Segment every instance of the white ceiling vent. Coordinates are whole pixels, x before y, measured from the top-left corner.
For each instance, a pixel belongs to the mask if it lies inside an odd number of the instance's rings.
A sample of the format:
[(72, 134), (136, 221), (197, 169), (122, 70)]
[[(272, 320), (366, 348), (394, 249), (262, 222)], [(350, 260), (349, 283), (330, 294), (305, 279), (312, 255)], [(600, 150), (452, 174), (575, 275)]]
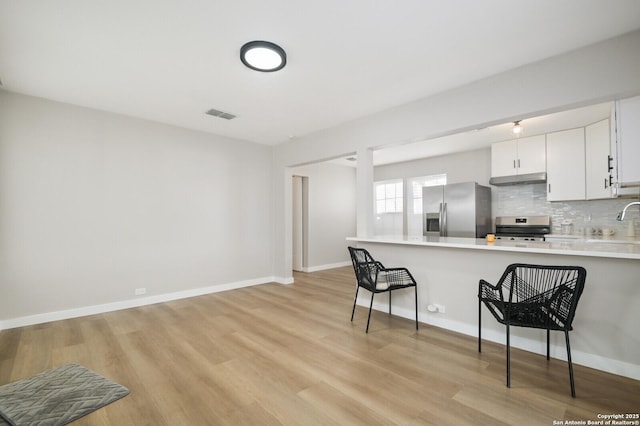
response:
[(207, 115), (209, 115), (227, 120), (230, 120), (236, 118), (236, 115), (231, 114), (229, 113), (214, 109), (211, 109), (206, 112)]

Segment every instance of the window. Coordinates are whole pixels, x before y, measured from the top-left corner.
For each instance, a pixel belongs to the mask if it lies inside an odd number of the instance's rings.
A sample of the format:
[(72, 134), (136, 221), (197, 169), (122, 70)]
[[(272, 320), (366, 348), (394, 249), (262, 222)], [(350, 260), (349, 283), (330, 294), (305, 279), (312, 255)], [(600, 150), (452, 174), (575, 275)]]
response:
[(395, 180), (393, 181), (375, 182), (376, 206), (376, 214), (389, 213), (401, 213), (403, 210), (403, 184), (402, 180)]
[(403, 179), (380, 181), (374, 183), (376, 220), (374, 232), (378, 235), (398, 235), (423, 236), (422, 188), (426, 186), (444, 185), (447, 181), (446, 173), (445, 174), (406, 178), (407, 194), (407, 207), (405, 212), (404, 208)]

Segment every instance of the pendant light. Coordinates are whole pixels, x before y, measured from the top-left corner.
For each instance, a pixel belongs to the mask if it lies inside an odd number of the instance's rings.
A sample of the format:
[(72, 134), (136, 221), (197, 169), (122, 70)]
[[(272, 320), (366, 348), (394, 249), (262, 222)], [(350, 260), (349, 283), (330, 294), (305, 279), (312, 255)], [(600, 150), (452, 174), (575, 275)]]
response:
[(514, 124), (512, 131), (514, 135), (520, 135), (523, 129), (520, 123), (520, 121), (516, 121), (512, 124)]

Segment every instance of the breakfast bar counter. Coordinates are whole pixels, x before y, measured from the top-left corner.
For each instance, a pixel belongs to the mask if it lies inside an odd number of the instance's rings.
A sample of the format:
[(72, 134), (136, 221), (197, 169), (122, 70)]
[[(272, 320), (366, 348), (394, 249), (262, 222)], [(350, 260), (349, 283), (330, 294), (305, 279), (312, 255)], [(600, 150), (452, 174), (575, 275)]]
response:
[(349, 237), (346, 241), (357, 241), (361, 242), (425, 246), (500, 251), (552, 254), (575, 256), (588, 256), (640, 260), (640, 240), (629, 238), (619, 238), (615, 239), (606, 237), (585, 239), (579, 238), (551, 238), (546, 241), (520, 241), (498, 240), (489, 243), (486, 239), (447, 237), (413, 237), (391, 236), (375, 236), (373, 237)]
[[(551, 239), (547, 241), (515, 241), (497, 240), (493, 242), (472, 238), (375, 236), (347, 238), (347, 244), (368, 249), (373, 257), (386, 265), (408, 267), (418, 283), (418, 316), (420, 322), (475, 336), (478, 331), (478, 281), (484, 279), (495, 284), (509, 264), (518, 263), (581, 266), (588, 270), (585, 289), (578, 304), (572, 332), (572, 357), (575, 363), (640, 380), (640, 335), (637, 331), (640, 327), (640, 241), (629, 239)], [(513, 329), (512, 334), (512, 346), (542, 354), (546, 352), (546, 336), (544, 331), (532, 329)], [(393, 294), (392, 314), (415, 319), (413, 293), (400, 291)], [(482, 312), (483, 339), (505, 344), (505, 328), (493, 320), (485, 308)], [(566, 360), (566, 350), (562, 333), (552, 333), (551, 357)], [(389, 306), (385, 294), (374, 299), (374, 309), (386, 312)], [(360, 291), (358, 305), (369, 306), (369, 294)], [(445, 307), (444, 312), (430, 312), (426, 307), (435, 304)], [(373, 322), (369, 333), (375, 332), (376, 326), (384, 326), (379, 322)]]

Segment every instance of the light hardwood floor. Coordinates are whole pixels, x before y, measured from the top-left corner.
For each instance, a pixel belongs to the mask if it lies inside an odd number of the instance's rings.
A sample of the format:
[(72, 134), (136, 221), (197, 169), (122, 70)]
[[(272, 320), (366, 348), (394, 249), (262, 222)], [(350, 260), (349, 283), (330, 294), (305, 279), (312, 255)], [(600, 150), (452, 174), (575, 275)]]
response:
[(505, 388), (504, 346), (485, 342), (482, 355), (477, 352), (477, 339), (422, 324), (416, 333), (413, 321), (374, 311), (369, 335), (364, 332), (367, 309), (358, 306), (354, 322), (349, 322), (354, 293), (353, 274), (351, 267), (306, 274), (295, 274), (295, 285), (268, 284), (139, 308), (9, 330), (0, 331), (0, 385), (67, 363), (78, 363), (130, 388), (130, 395), (77, 421), (77, 425), (272, 425), (421, 424), (448, 425), (552, 425), (554, 420), (597, 420), (597, 414), (636, 413), (640, 410), (640, 382), (575, 365), (577, 399), (571, 399), (566, 363), (518, 350), (512, 351), (512, 389)]

